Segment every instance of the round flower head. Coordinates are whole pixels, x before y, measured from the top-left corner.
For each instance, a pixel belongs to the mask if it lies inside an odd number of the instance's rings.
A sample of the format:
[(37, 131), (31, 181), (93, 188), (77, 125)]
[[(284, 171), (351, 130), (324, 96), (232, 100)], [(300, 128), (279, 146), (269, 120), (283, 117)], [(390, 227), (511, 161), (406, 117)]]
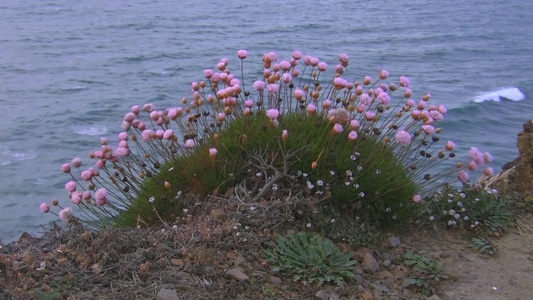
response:
[(342, 132), (343, 130), (343, 126), (341, 124), (337, 123), (333, 126), (332, 132), (334, 133), (332, 134), (338, 134)]
[(484, 170), (484, 175), (487, 176), (493, 176), (494, 172), (493, 168), (491, 167), (489, 167)]
[(249, 53), (245, 50), (240, 50), (237, 52), (237, 56), (242, 60), (246, 58), (248, 54)]
[(455, 145), (455, 143), (451, 141), (448, 141), (445, 145), (445, 149), (448, 151), (450, 151), (454, 149)]
[(163, 138), (169, 140), (173, 138), (174, 134), (172, 130), (173, 129), (169, 129), (165, 130), (165, 131), (163, 135)]
[(477, 148), (473, 147), (469, 150), (469, 155), (472, 160), (479, 166), (481, 166), (485, 163), (483, 155)]
[(375, 113), (371, 112), (372, 111), (367, 111), (365, 114), (365, 119), (369, 121), (373, 120), (375, 116)]
[(461, 181), (463, 183), (467, 183), (469, 179), (469, 176), (467, 172), (468, 171), (462, 170), (460, 171), (459, 171), (457, 176), (460, 182)]
[(328, 66), (327, 63), (323, 62), (319, 62), (321, 63), (318, 63), (318, 70), (322, 72), (326, 71)]
[(288, 132), (287, 130), (283, 130), (282, 133), (282, 141), (286, 142), (288, 138)]
[(209, 148), (209, 156), (213, 158), (216, 157), (216, 156), (218, 152), (216, 148)]
[(82, 197), (82, 193), (78, 192), (80, 191), (76, 191), (72, 193), (71, 198), (71, 202), (77, 205), (79, 205), (81, 203)]
[(256, 89), (258, 91), (263, 91), (265, 86), (265, 82), (261, 81), (255, 81), (253, 85), (254, 89)]
[(72, 159), (71, 163), (72, 167), (77, 168), (81, 166), (82, 162), (80, 158), (78, 157), (76, 157)]
[(214, 73), (212, 69), (205, 69), (203, 72), (204, 77), (208, 79), (210, 79), (213, 75)]
[(410, 82), (408, 78), (404, 76), (401, 76), (400, 79), (399, 83), (401, 87), (409, 88), (410, 86)]
[(43, 203), (40, 205), (40, 209), (42, 213), (46, 213), (50, 211), (50, 207), (49, 206), (47, 203)]
[(483, 152), (483, 158), (485, 163), (489, 163), (492, 162), (493, 158), (491, 154), (489, 152), (485, 152), (484, 154)]
[(303, 98), (305, 94), (305, 93), (302, 89), (296, 88), (298, 89), (295, 89), (293, 93), (294, 93), (294, 95), (295, 99), (299, 100), (303, 99)]
[(317, 114), (316, 113), (316, 106), (312, 104), (310, 104), (306, 107), (308, 108), (306, 109), (308, 114), (311, 115)]
[(357, 132), (353, 130), (348, 134), (348, 139), (352, 141), (356, 140), (358, 136)]
[(195, 147), (195, 143), (194, 140), (190, 139), (187, 139), (185, 142), (185, 146), (187, 149), (191, 149)]
[(279, 115), (279, 111), (276, 109), (269, 109), (266, 113), (267, 116), (272, 120), (277, 119)]
[(67, 225), (73, 217), (73, 213), (72, 208), (68, 207), (64, 208), (65, 209), (60, 210), (59, 215), (60, 218), (65, 225)]
[(419, 203), (420, 203), (421, 199), (421, 196), (419, 194), (415, 194), (417, 195), (414, 195), (412, 199), (414, 201), (412, 202)]
[(434, 133), (435, 132), (435, 128), (431, 125), (422, 125), (421, 127), (424, 132), (426, 135), (430, 135)]
[(91, 169), (87, 169), (89, 170), (86, 170), (82, 172), (81, 171), (81, 176), (82, 180), (87, 181), (91, 180), (93, 176), (93, 170)]
[(63, 164), (61, 168), (62, 172), (66, 173), (70, 173), (71, 169), (69, 164), (68, 163), (64, 163), (66, 164)]
[(388, 78), (389, 74), (389, 72), (385, 70), (381, 70), (379, 76), (381, 77), (379, 78), (383, 80), (387, 78)]
[(408, 146), (411, 142), (411, 136), (407, 131), (401, 130), (396, 133), (395, 137), (398, 143), (399, 143), (404, 146)]
[(76, 189), (76, 183), (74, 181), (70, 181), (65, 184), (65, 189), (69, 192), (74, 192)]
[(350, 123), (350, 129), (353, 130), (357, 129), (360, 125), (359, 121), (354, 119), (355, 120), (351, 120)]

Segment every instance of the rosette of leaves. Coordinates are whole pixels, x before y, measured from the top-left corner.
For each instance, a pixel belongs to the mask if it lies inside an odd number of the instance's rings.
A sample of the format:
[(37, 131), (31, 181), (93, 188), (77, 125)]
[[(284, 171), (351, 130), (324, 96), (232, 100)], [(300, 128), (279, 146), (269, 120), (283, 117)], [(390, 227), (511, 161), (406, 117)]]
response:
[(508, 226), (512, 218), (512, 214), (508, 208), (506, 199), (494, 193), (489, 193), (483, 190), (479, 191), (472, 190), (473, 193), (469, 194), (469, 198), (474, 198), (474, 205), (471, 206), (469, 213), (472, 222), (479, 222), (477, 227), (485, 230), (487, 234), (497, 236), (502, 235), (508, 228)]
[(476, 251), (480, 253), (485, 253), (485, 252), (491, 255), (493, 255), (497, 254), (497, 249), (486, 239), (482, 237), (478, 237), (480, 238), (472, 238), (471, 243), (468, 248), (471, 248)]
[(403, 282), (404, 287), (408, 287), (413, 286), (419, 289), (423, 294), (428, 295), (435, 292), (434, 283), (435, 283), (448, 278), (443, 269), (438, 263), (438, 262), (425, 256), (411, 253), (406, 253), (404, 256), (404, 263), (415, 271), (414, 276), (406, 277)]
[(354, 278), (353, 267), (356, 261), (352, 260), (349, 254), (342, 253), (341, 249), (334, 244), (329, 240), (317, 235), (302, 232), (298, 233), (292, 233), (284, 237), (278, 236), (272, 244), (272, 249), (266, 249), (263, 253), (264, 258), (270, 263), (273, 272), (279, 272), (292, 277), (294, 281), (304, 280), (310, 283), (317, 282), (332, 282), (339, 284), (345, 279)]

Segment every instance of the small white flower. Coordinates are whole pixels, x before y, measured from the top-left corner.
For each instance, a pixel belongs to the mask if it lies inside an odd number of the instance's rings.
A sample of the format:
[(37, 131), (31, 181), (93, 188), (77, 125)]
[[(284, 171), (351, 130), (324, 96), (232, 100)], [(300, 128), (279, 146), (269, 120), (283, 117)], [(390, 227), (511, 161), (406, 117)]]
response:
[(452, 203), (453, 201), (454, 200), (448, 199), (448, 203)]
[(455, 210), (451, 209), (450, 211), (449, 209), (449, 214), (451, 215), (455, 215), (456, 211), (455, 213)]
[(477, 202), (479, 202), (481, 200), (478, 198), (473, 199)]
[(322, 180), (318, 180), (317, 183), (318, 186), (323, 186), (323, 181)]
[(179, 197), (182, 195), (182, 191), (178, 191), (176, 196)]
[(298, 171), (297, 174), (297, 176), (301, 176), (302, 175), (302, 171)]
[(250, 206), (250, 210), (253, 211), (255, 211), (257, 208), (254, 206)]
[(246, 231), (247, 230), (249, 229), (249, 226), (246, 226), (244, 227)]
[(238, 232), (237, 231), (236, 236), (240, 236), (240, 234), (242, 233)]
[(354, 155), (359, 156), (360, 156), (360, 153), (358, 152), (354, 152)]
[(378, 174), (382, 173), (381, 172), (381, 170), (377, 169), (376, 169), (375, 173)]
[(330, 171), (331, 176), (334, 176), (336, 174), (335, 171), (331, 170), (333, 171)]
[(493, 189), (491, 190), (493, 194), (497, 194), (499, 192), (495, 189)]
[(365, 193), (364, 192), (360, 192), (359, 195), (360, 197), (364, 197), (365, 195)]
[(336, 221), (334, 218), (330, 220), (331, 223), (335, 223)]
[(454, 222), (455, 221), (452, 220), (448, 221), (447, 225), (448, 224), (450, 226), (454, 224)]
[(297, 213), (301, 215), (302, 214), (303, 214), (302, 210), (298, 210)]
[(350, 159), (355, 161), (357, 158), (356, 156), (352, 155), (351, 154)]
[(311, 223), (307, 223), (306, 227), (309, 228), (311, 228), (312, 224), (311, 226)]
[(178, 226), (177, 225), (173, 225), (172, 228), (173, 230), (177, 230)]
[(303, 177), (307, 177), (309, 175), (307, 173), (303, 173), (302, 175)]
[(346, 183), (345, 181), (345, 185), (348, 186), (351, 184), (348, 180)]
[(460, 214), (456, 214), (453, 216), (457, 219), (459, 219), (461, 217)]
[(316, 194), (321, 195), (323, 195), (324, 192), (322, 191), (316, 191)]
[(172, 172), (174, 169), (174, 167), (172, 167), (167, 170), (170, 172)]
[(241, 241), (246, 242), (247, 240), (247, 238), (243, 238), (243, 240)]
[(262, 177), (262, 175), (259, 171), (257, 174), (256, 172), (256, 177)]
[(163, 229), (165, 228), (161, 229), (161, 233), (165, 233), (165, 229)]
[(347, 170), (346, 173), (347, 176), (350, 177), (353, 175), (352, 171), (351, 170)]
[(363, 169), (363, 167), (362, 166), (358, 166), (357, 169), (358, 171), (362, 171)]
[(466, 210), (464, 207), (460, 210), (463, 212), (467, 211)]
[(155, 197), (153, 196), (149, 198), (149, 202), (152, 203), (155, 201)]
[(389, 207), (387, 207), (386, 210), (386, 212), (391, 212), (391, 208)]
[(434, 221), (435, 219), (435, 217), (434, 216), (430, 216), (429, 219), (430, 221)]
[(453, 198), (456, 196), (453, 194), (448, 194), (448, 197)]
[(462, 202), (458, 202), (457, 204), (459, 207), (463, 207), (463, 203)]
[(468, 215), (467, 217), (466, 215), (463, 219), (463, 220), (468, 221), (469, 219)]
[(355, 183), (357, 184), (354, 184), (354, 186), (356, 189), (360, 187), (359, 184)]
[(460, 193), (459, 196), (464, 199), (465, 197), (466, 199), (466, 194), (464, 193)]

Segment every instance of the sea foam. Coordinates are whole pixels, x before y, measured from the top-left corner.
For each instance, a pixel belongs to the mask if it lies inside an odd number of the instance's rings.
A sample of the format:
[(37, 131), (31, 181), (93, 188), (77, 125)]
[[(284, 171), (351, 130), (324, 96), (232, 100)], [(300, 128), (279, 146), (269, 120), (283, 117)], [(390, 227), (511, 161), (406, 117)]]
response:
[(495, 101), (500, 102), (502, 99), (514, 101), (520, 101), (525, 99), (525, 95), (516, 87), (505, 87), (507, 88), (502, 88), (494, 91), (482, 93), (473, 99), (473, 102), (480, 103), (487, 101)]

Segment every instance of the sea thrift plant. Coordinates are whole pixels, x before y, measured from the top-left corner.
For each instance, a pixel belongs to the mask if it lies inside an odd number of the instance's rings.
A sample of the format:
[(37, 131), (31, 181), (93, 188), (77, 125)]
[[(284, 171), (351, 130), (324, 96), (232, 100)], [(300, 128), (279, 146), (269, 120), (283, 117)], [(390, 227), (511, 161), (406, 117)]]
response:
[[(339, 54), (337, 66), (294, 50), (291, 57), (280, 59), (275, 51), (263, 54), (261, 65), (251, 66), (256, 72), (248, 71), (249, 53), (245, 50), (239, 50), (235, 59), (221, 59), (213, 69), (202, 70), (203, 78), (191, 83), (191, 94), (170, 108), (160, 108), (150, 103), (132, 106), (120, 122), (122, 131), (116, 138), (101, 139), (101, 145), (84, 160), (76, 158), (60, 167), (61, 171), (73, 177), (64, 186), (70, 201), (81, 209), (81, 219), (91, 221), (105, 220), (125, 225), (139, 225), (162, 221), (174, 221), (181, 213), (183, 202), (200, 201), (209, 195), (222, 195), (231, 188), (239, 187), (254, 201), (274, 201), (294, 192), (311, 197), (317, 197), (351, 214), (383, 223), (405, 221), (424, 197), (432, 193), (451, 177), (465, 183), (469, 181), (469, 173), (484, 168), (493, 158), (473, 147), (469, 152), (470, 162), (458, 162), (447, 168), (439, 166), (456, 156), (454, 142), (440, 140), (438, 122), (445, 117), (446, 107), (431, 102), (431, 95), (413, 92), (410, 80), (406, 76), (395, 77), (384, 69), (375, 76), (354, 77), (348, 74), (349, 55)], [(61, 210), (61, 218), (68, 221), (75, 217), (71, 211), (56, 204)], [(50, 211), (46, 203), (40, 206), (43, 212)], [(493, 173), (489, 167), (484, 173)]]

